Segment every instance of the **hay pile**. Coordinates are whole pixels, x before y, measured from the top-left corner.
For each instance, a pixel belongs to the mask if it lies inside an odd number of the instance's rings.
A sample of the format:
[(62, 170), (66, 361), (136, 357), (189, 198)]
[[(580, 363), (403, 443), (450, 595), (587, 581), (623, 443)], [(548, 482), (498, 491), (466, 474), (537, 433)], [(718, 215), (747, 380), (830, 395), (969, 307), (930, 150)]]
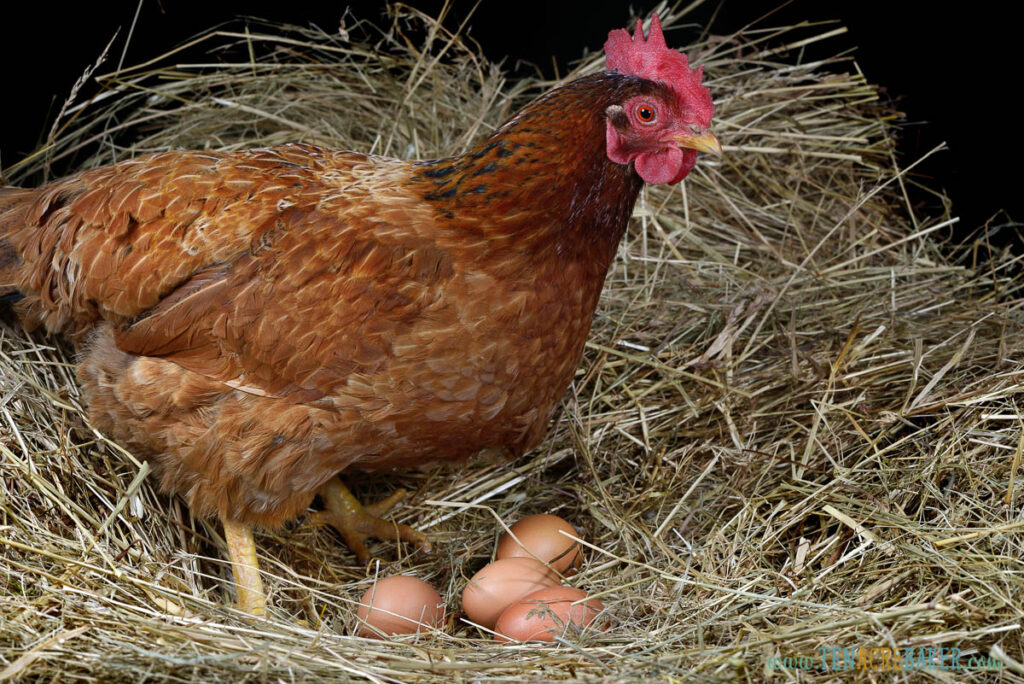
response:
[[(828, 24), (714, 37), (688, 49), (715, 94), (724, 158), (704, 159), (679, 188), (646, 188), (603, 297), (585, 358), (545, 443), (519, 462), (365, 478), (354, 483), (364, 499), (403, 485), (416, 494), (397, 515), (439, 541), (432, 557), (382, 542), (372, 547), (386, 562), (358, 568), (332, 531), (300, 522), (256, 536), (274, 610), (268, 622), (234, 614), (219, 525), (191, 518), (180, 501), (154, 493), (145, 466), (87, 426), (68, 350), (5, 325), (0, 331), (0, 680), (215, 681), (363, 678), (375, 681), (566, 679), (762, 679), (773, 673), (773, 658), (807, 658), (819, 681), (847, 678), (832, 665), (833, 648), (958, 648), (961, 666), (977, 655), (1009, 681), (1024, 680), (1021, 627), (1024, 584), (1021, 450), (1024, 443), (1024, 374), (1019, 267), (1010, 255), (954, 249), (941, 241), (953, 218), (913, 216), (903, 196), (911, 177), (896, 164), (889, 113), (849, 57), (801, 63), (799, 48), (842, 31)], [(346, 32), (329, 33), (253, 22), (246, 31), (214, 31), (198, 40), (205, 63), (184, 63), (174, 54), (100, 78), (100, 96), (67, 105), (48, 149), (5, 172), (12, 182), (170, 148), (234, 149), (300, 140), (414, 159), (456, 153), (551, 83), (509, 82), (467, 42), (407, 10), (384, 33), (346, 17)], [(573, 582), (603, 599), (613, 626), (555, 646), (501, 646), (454, 616), (444, 632), (381, 642), (352, 638), (355, 602), (376, 574), (413, 573), (437, 585), (456, 613), (464, 581), (488, 560), (500, 524), (534, 512), (557, 512), (584, 529), (590, 550), (584, 572)], [(926, 670), (902, 678), (984, 679), (991, 673)], [(576, 72), (601, 68), (597, 55)], [(681, 18), (662, 8), (666, 26)]]

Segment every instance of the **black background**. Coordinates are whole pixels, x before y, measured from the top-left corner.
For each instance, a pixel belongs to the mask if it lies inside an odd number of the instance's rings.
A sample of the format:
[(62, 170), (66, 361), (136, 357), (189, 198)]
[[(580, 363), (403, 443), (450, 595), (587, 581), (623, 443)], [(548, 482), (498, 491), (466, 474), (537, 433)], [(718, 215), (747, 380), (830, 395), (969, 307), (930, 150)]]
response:
[[(1024, 195), (1019, 188), (1022, 147), (1015, 95), (1020, 88), (1018, 38), (1009, 3), (956, 4), (956, 13), (938, 10), (939, 3), (865, 0), (834, 2), (796, 0), (780, 7), (776, 2), (709, 1), (692, 13), (694, 27), (668, 35), (669, 45), (683, 47), (709, 25), (714, 33), (728, 33), (773, 11), (765, 26), (838, 18), (850, 33), (828, 43), (828, 54), (852, 46), (862, 71), (907, 115), (900, 142), (904, 165), (945, 140), (950, 148), (921, 169), (930, 186), (945, 189), (953, 199), (954, 213), (962, 218), (959, 237), (995, 217), (991, 224), (1006, 223), (1006, 215), (1024, 218)], [(32, 150), (48, 129), (54, 115), (82, 70), (94, 61), (119, 27), (123, 30), (105, 70), (116, 64), (137, 8), (136, 0), (65, 4), (39, 0), (34, 3), (19, 3), (19, 17), (8, 9), (0, 22), (0, 165), (10, 165)], [(588, 49), (599, 51), (609, 29), (625, 25), (631, 10), (648, 11), (656, 3), (567, 0), (482, 1), (471, 18), (470, 32), (491, 59), (529, 60), (549, 75)], [(384, 10), (379, 2), (252, 1), (144, 0), (124, 64), (131, 64), (156, 55), (213, 25), (244, 14), (333, 30), (347, 4), (360, 16), (379, 20)], [(475, 2), (454, 0), (448, 24), (453, 27), (468, 15)], [(440, 0), (411, 0), (408, 4), (435, 13), (442, 4)]]

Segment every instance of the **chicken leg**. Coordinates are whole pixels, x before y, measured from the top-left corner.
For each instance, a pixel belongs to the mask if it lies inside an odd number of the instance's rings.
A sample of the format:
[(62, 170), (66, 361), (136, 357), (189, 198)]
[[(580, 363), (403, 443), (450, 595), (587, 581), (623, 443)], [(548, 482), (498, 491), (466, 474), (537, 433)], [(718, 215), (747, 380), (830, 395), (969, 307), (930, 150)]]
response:
[[(426, 536), (407, 525), (386, 521), (379, 518), (405, 497), (406, 491), (399, 489), (381, 501), (363, 506), (339, 478), (333, 478), (319, 492), (325, 504), (325, 510), (313, 514), (310, 519), (316, 524), (329, 524), (337, 529), (362, 564), (369, 560), (369, 552), (365, 544), (367, 538), (387, 538), (393, 536), (414, 544), (429, 552), (432, 546)], [(236, 607), (241, 611), (259, 617), (266, 617), (266, 597), (259, 571), (252, 525), (235, 522), (221, 516), (236, 587)]]
[(333, 478), (320, 489), (319, 494), (324, 501), (325, 509), (312, 515), (310, 520), (315, 524), (330, 524), (341, 534), (346, 544), (355, 554), (360, 563), (366, 563), (371, 557), (364, 541), (370, 537), (382, 539), (398, 538), (417, 545), (428, 553), (432, 546), (424, 534), (406, 525), (384, 520), (380, 517), (406, 496), (405, 490), (399, 489), (381, 501), (365, 505), (361, 504), (339, 478)]
[(233, 522), (222, 516), (222, 520), (236, 587), (236, 607), (241, 611), (259, 617), (266, 617), (266, 597), (259, 571), (252, 525)]

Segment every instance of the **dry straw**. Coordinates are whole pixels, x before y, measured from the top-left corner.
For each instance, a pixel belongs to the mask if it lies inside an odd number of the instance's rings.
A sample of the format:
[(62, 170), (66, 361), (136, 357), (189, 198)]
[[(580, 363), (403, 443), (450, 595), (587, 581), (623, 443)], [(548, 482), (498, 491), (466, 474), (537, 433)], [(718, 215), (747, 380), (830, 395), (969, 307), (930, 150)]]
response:
[[(254, 622), (234, 612), (218, 524), (192, 519), (180, 501), (157, 494), (143, 464), (88, 427), (74, 379), (71, 352), (45, 337), (30, 338), (8, 323), (0, 331), (0, 680), (193, 681), (364, 679), (371, 681), (682, 678), (759, 680), (772, 675), (773, 657), (821, 657), (823, 649), (873, 647), (960, 648), (961, 665), (973, 656), (992, 658), (1006, 682), (1024, 680), (1021, 628), (1024, 581), (1021, 453), (1024, 431), (1019, 267), (1009, 254), (981, 260), (942, 242), (954, 218), (913, 216), (904, 195), (913, 175), (894, 158), (892, 115), (849, 56), (808, 63), (800, 48), (843, 32), (825, 23), (712, 37), (688, 48), (714, 93), (725, 157), (703, 160), (680, 187), (645, 189), (602, 299), (584, 360), (546, 441), (521, 461), (355, 479), (357, 492), (369, 499), (401, 484), (415, 493), (397, 517), (430, 533), (439, 550), (430, 557), (382, 542), (373, 548), (386, 561), (359, 568), (331, 531), (301, 522), (257, 536), (273, 607), (271, 620)], [(42, 152), (5, 171), (11, 183), (170, 148), (236, 149), (298, 140), (415, 159), (458, 153), (551, 83), (507, 80), (471, 43), (410, 9), (399, 9), (385, 32), (346, 16), (344, 30), (327, 32), (250, 21), (245, 28), (212, 30), (185, 51), (96, 77), (100, 94), (69, 102)], [(589, 561), (574, 582), (602, 599), (613, 626), (549, 646), (504, 646), (457, 618), (458, 598), (466, 578), (487, 561), (501, 523), (535, 512), (557, 512), (585, 530)], [(384, 642), (354, 638), (354, 603), (376, 574), (413, 573), (437, 585), (456, 614), (443, 631)], [(895, 678), (981, 681), (991, 672), (896, 672)], [(569, 77), (600, 69), (596, 53)], [(813, 681), (847, 680), (841, 671), (817, 672)], [(681, 12), (662, 8), (665, 24), (680, 24)]]

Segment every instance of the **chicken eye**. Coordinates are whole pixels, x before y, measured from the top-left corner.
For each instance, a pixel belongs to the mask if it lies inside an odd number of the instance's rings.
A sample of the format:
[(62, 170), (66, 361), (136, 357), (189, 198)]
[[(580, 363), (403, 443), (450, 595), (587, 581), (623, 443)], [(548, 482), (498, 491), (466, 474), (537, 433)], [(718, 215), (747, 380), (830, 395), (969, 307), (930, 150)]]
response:
[(642, 122), (649, 123), (655, 120), (655, 111), (649, 105), (639, 105), (636, 110), (636, 117)]

